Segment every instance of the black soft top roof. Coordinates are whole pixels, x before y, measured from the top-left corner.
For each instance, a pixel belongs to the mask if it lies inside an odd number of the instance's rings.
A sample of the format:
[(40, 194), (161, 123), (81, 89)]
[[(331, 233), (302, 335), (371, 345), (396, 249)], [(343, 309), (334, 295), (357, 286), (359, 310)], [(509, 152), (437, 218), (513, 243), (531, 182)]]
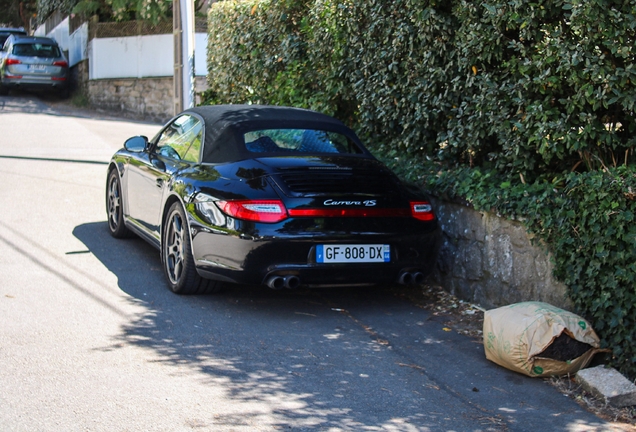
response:
[[(365, 154), (369, 154), (353, 131), (335, 118), (313, 111), (299, 108), (257, 105), (217, 105), (213, 106), (200, 106), (186, 110), (185, 113), (193, 113), (203, 118), (205, 125), (205, 132), (203, 162), (216, 163), (235, 161), (255, 156), (246, 149), (243, 135), (247, 132), (265, 129), (290, 129), (290, 128), (323, 130), (341, 133), (359, 145)], [(267, 156), (266, 153), (259, 156)]]

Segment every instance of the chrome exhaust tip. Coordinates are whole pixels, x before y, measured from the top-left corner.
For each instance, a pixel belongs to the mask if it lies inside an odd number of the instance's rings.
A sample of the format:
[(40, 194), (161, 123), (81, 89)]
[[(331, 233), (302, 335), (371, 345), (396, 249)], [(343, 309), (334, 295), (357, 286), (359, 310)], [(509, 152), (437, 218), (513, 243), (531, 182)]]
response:
[(291, 275), (284, 277), (284, 287), (288, 289), (295, 289), (299, 287), (300, 285), (300, 280), (297, 276)]
[(267, 279), (266, 284), (269, 288), (276, 290), (279, 290), (285, 287), (285, 280), (283, 277), (279, 276), (272, 276)]
[(408, 285), (412, 283), (413, 277), (411, 273), (409, 272), (403, 272), (399, 275), (398, 282), (399, 283), (404, 285)]
[(418, 271), (411, 272), (409, 271), (402, 271), (398, 278), (398, 283), (405, 285), (421, 285), (425, 280), (425, 276), (422, 272)]
[(414, 272), (412, 275), (413, 282), (412, 283), (416, 285), (420, 285), (425, 282), (425, 277), (423, 273), (419, 272)]

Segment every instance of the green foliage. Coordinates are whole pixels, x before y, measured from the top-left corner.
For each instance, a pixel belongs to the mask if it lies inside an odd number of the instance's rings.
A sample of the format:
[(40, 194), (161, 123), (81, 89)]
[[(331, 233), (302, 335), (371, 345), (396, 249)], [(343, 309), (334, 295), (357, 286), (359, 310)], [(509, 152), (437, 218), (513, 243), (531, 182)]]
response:
[(60, 12), (64, 15), (70, 14), (74, 6), (77, 2), (77, 0), (36, 0), (37, 20), (38, 24), (44, 23), (48, 17), (56, 11)]
[(17, 28), (22, 27), (26, 29), (28, 28), (30, 19), (33, 15), (36, 9), (36, 0), (0, 0), (0, 26), (5, 27), (15, 27)]
[(571, 298), (582, 315), (591, 320), (606, 345), (613, 349), (615, 367), (636, 378), (636, 292), (636, 229), (632, 219), (636, 210), (635, 149), (636, 137), (634, 48), (636, 41), (636, 2), (613, 0), (445, 0), (366, 0), (230, 0), (214, 4), (209, 14), (208, 103), (261, 103), (307, 107), (335, 115), (359, 131), (368, 145), (404, 177), (417, 182), (439, 194), (460, 198), (477, 208), (521, 220), (554, 252), (557, 277), (569, 286)]
[(446, 131), (449, 147), (469, 154), (475, 165), (491, 165), (499, 169), (531, 178), (542, 172), (568, 170), (579, 168), (595, 169), (634, 161), (634, 134), (636, 124), (633, 114), (636, 87), (630, 84), (634, 79), (633, 46), (636, 39), (636, 3), (619, 1), (589, 1), (571, 0), (534, 2), (519, 0), (509, 2), (489, 0), (478, 4), (466, 1), (457, 2), (455, 14), (460, 22), (454, 43), (455, 57), (459, 71), (467, 71), (450, 89), (460, 97)]
[(125, 21), (135, 19), (148, 21), (154, 24), (171, 17), (172, 7), (172, 1), (166, 0), (105, 0), (111, 10), (116, 21)]
[(214, 4), (209, 16), (208, 63), (209, 68), (207, 102), (251, 103), (291, 105), (311, 108), (330, 113), (338, 112), (338, 90), (342, 85), (334, 77), (331, 47), (329, 33), (320, 28), (309, 26), (308, 1), (225, 1)]
[(78, 14), (85, 18), (98, 14), (101, 22), (114, 21), (143, 20), (149, 21), (153, 24), (172, 18), (172, 0), (37, 0), (37, 9), (38, 23), (42, 24), (56, 9), (65, 15)]

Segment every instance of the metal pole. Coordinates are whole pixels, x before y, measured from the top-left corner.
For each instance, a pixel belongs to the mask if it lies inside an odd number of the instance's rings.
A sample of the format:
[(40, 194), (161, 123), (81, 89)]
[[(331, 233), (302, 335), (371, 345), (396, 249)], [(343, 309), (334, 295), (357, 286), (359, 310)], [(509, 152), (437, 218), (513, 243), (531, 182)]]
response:
[(173, 39), (174, 61), (173, 84), (173, 114), (176, 115), (183, 110), (182, 96), (183, 90), (183, 86), (182, 53), (182, 26), (180, 2), (176, 0), (173, 4)]
[(195, 63), (194, 59), (195, 53), (195, 34), (194, 11), (194, 0), (180, 0), (182, 13), (181, 15), (183, 30), (182, 36), (183, 49), (182, 47), (183, 83), (183, 109), (194, 107), (195, 103)]
[(174, 95), (174, 114), (176, 115), (182, 111), (195, 105), (195, 63), (194, 59), (195, 39), (194, 10), (194, 0), (179, 0), (173, 2), (174, 51), (174, 79), (173, 83)]

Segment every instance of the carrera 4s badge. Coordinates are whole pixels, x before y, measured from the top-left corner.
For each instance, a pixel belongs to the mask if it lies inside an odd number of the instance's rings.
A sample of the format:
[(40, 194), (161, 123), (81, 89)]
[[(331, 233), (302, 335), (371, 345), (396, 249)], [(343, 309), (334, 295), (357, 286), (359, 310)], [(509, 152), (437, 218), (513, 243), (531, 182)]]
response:
[(367, 207), (376, 206), (377, 202), (376, 200), (353, 201), (338, 201), (330, 199), (326, 200), (322, 203), (326, 206), (365, 206)]

